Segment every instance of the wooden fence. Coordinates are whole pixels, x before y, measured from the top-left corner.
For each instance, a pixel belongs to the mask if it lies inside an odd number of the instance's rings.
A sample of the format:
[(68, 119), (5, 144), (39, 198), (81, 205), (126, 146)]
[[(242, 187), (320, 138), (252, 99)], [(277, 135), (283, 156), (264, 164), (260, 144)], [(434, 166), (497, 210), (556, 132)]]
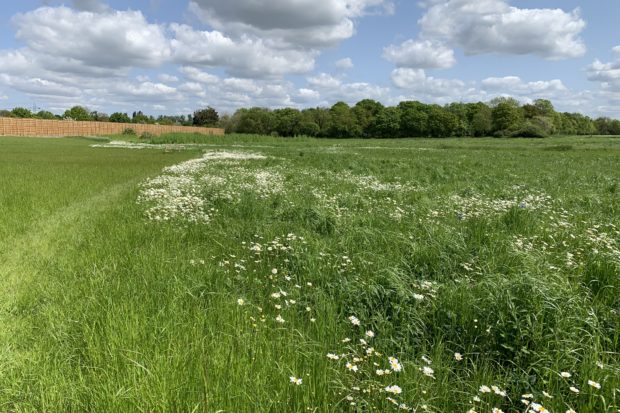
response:
[(175, 132), (186, 133), (196, 133), (208, 135), (224, 135), (224, 129), (199, 127), (123, 123), (101, 122), (54, 120), (27, 119), (0, 117), (0, 136), (54, 137), (73, 136), (100, 136), (120, 134), (127, 129), (132, 129), (139, 135), (146, 132), (156, 135)]

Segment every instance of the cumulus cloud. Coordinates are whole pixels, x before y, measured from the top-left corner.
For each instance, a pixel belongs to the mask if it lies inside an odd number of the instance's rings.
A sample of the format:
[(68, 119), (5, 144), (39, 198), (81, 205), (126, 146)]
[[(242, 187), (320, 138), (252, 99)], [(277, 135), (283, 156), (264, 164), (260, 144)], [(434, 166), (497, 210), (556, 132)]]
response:
[(608, 62), (603, 62), (597, 59), (586, 68), (588, 79), (594, 82), (598, 82), (603, 90), (608, 91), (615, 92), (619, 95), (607, 96), (616, 99), (620, 99), (620, 46), (616, 46), (612, 50), (615, 56), (615, 60)]
[(366, 14), (384, 10), (388, 12), (392, 10), (390, 1), (382, 0), (271, 0), (267, 2), (260, 2), (253, 0), (191, 0), (190, 9), (215, 29), (236, 35), (245, 34), (252, 34), (264, 39), (269, 39), (282, 45), (291, 45), (298, 47), (322, 48), (334, 45), (353, 36), (355, 29), (354, 20)]
[(314, 69), (314, 57), (316, 53), (311, 51), (281, 50), (269, 47), (263, 40), (244, 36), (237, 40), (233, 39), (218, 31), (198, 31), (187, 25), (172, 24), (171, 29), (175, 35), (171, 42), (173, 58), (178, 63), (190, 65), (198, 65), (210, 67), (224, 67), (232, 76), (249, 77), (254, 78), (306, 73)]
[(342, 58), (344, 59), (337, 60), (335, 63), (336, 67), (340, 69), (345, 70), (352, 69), (354, 66), (353, 62), (351, 58)]
[(407, 90), (411, 92), (417, 92), (423, 95), (434, 97), (442, 96), (449, 97), (461, 95), (468, 89), (466, 83), (458, 79), (446, 79), (436, 78), (427, 75), (423, 69), (399, 68), (393, 71), (391, 75), (393, 84), (398, 88)]
[(16, 38), (25, 44), (29, 50), (43, 56), (56, 59), (64, 71), (84, 71), (94, 67), (99, 70), (112, 69), (122, 69), (132, 67), (157, 67), (170, 58), (169, 43), (163, 26), (148, 23), (140, 11), (118, 11), (102, 14), (75, 10), (65, 7), (43, 7), (30, 12), (17, 14), (12, 20), (17, 28)]
[(179, 81), (179, 78), (173, 75), (168, 74), (164, 73), (162, 73), (158, 75), (158, 79), (163, 82), (165, 82), (174, 83)]
[(384, 49), (383, 57), (389, 61), (394, 63), (398, 67), (425, 69), (436, 68), (447, 68), (452, 67), (455, 63), (454, 52), (442, 44), (436, 41), (426, 40), (416, 40), (410, 39), (397, 46), (392, 44)]
[(508, 76), (504, 77), (493, 77), (487, 78), (481, 81), (481, 89), (492, 94), (507, 95), (515, 97), (519, 97), (526, 101), (529, 101), (536, 98), (545, 98), (553, 100), (563, 101), (567, 94), (568, 90), (561, 80), (557, 79), (542, 81), (525, 82), (520, 78), (516, 76)]
[(331, 89), (340, 87), (342, 83), (340, 80), (329, 74), (325, 73), (321, 73), (321, 74), (307, 78), (308, 84), (316, 88), (321, 89)]
[(427, 9), (425, 14), (419, 21), (423, 37), (446, 42), (460, 47), (469, 55), (488, 53), (517, 54), (532, 54), (551, 60), (579, 57), (585, 54), (586, 46), (579, 36), (586, 25), (585, 21), (581, 18), (579, 8), (569, 12), (558, 9), (540, 9), (511, 7), (507, 0), (434, 0), (423, 3)]

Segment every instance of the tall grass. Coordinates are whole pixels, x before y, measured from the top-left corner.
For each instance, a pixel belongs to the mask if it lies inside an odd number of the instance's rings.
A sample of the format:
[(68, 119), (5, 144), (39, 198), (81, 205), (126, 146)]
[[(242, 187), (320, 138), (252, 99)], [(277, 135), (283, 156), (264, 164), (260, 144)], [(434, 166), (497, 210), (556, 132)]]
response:
[[(616, 192), (620, 143), (605, 139), (555, 139), (552, 143), (524, 140), (462, 140), (342, 141), (226, 136), (202, 140), (223, 159), (208, 159), (195, 169), (161, 169), (201, 155), (197, 152), (92, 148), (83, 140), (0, 140), (2, 260), (3, 289), (0, 403), (8, 411), (98, 411), (355, 412), (405, 410), (440, 412), (491, 411), (522, 412), (539, 403), (550, 411), (613, 412), (620, 408), (619, 326), (620, 202)], [(264, 158), (244, 160), (225, 158), (229, 154), (261, 154)], [(184, 143), (187, 137), (167, 137), (157, 142)], [(209, 219), (188, 220), (197, 209)]]

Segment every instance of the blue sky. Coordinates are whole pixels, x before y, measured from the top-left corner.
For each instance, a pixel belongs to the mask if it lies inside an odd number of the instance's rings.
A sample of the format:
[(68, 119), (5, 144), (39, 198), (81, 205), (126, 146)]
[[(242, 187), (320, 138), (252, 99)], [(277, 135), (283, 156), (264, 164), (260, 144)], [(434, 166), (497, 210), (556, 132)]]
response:
[(579, 2), (572, 0), (304, 0), (135, 0), (125, 1), (107, 0), (29, 0), (3, 3), (0, 8), (0, 108), (36, 107), (59, 113), (76, 104), (107, 113), (142, 111), (156, 115), (189, 113), (200, 107), (212, 106), (221, 112), (231, 112), (239, 107), (264, 106), (272, 108), (330, 106), (341, 99), (352, 104), (366, 97), (391, 105), (405, 99), (442, 104), (455, 101), (487, 101), (498, 96), (512, 96), (524, 102), (540, 98), (551, 99), (559, 110), (620, 118), (620, 4), (617, 0)]

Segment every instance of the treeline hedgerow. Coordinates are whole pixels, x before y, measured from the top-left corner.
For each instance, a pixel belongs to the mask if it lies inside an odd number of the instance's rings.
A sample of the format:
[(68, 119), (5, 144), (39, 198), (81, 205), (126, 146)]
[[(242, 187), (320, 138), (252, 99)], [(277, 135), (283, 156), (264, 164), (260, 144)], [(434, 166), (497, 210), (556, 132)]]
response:
[(620, 135), (620, 120), (601, 117), (594, 119), (578, 113), (558, 112), (549, 100), (539, 99), (531, 103), (523, 104), (512, 98), (500, 97), (485, 103), (451, 103), (443, 106), (412, 101), (404, 101), (395, 106), (386, 106), (374, 100), (365, 99), (352, 106), (340, 101), (329, 108), (321, 107), (300, 110), (295, 108), (270, 109), (258, 107), (238, 109), (234, 114), (220, 116), (214, 108), (200, 109), (189, 115), (161, 116), (156, 118), (137, 111), (131, 115), (118, 112), (109, 115), (77, 106), (67, 110), (62, 117), (46, 111), (34, 113), (24, 108), (16, 108), (11, 111), (0, 111), (0, 116), (27, 118), (55, 119), (171, 125), (217, 126), (225, 129), (227, 133), (243, 133), (281, 136), (285, 137), (300, 136), (343, 138), (457, 137), (476, 136), (519, 137), (545, 137), (555, 135)]

